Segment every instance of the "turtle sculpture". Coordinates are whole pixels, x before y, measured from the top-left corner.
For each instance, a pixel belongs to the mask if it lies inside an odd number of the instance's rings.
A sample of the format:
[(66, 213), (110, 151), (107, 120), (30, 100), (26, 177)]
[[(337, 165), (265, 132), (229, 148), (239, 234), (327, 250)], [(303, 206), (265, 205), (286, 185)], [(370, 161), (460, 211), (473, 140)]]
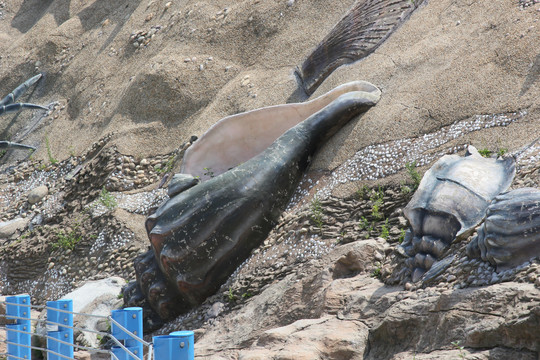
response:
[[(191, 176), (176, 175), (168, 188), (172, 197), (158, 208), (156, 212), (147, 218), (146, 226), (152, 249), (134, 260), (137, 280), (124, 289), (124, 299), (128, 306), (140, 305), (146, 302), (159, 316), (162, 320), (166, 320), (199, 304), (216, 291), (234, 271), (266, 237), (283, 211), (316, 149), (353, 118), (377, 103), (381, 92), (370, 83), (358, 82), (327, 105), (313, 107), (306, 105), (302, 121), (285, 132), (266, 149), (237, 166), (237, 159), (233, 157), (232, 169), (201, 182)], [(284, 117), (295, 117), (301, 107), (289, 104), (260, 110), (266, 119), (247, 113), (242, 116), (246, 122), (243, 126), (235, 127), (239, 118), (232, 122), (233, 132), (248, 129), (251, 121), (267, 121), (266, 126), (274, 120)], [(230, 131), (221, 125), (210, 130), (220, 132), (222, 136), (217, 136), (217, 140), (223, 140)], [(235, 152), (237, 148), (226, 145), (218, 150), (220, 157), (229, 150)], [(249, 137), (249, 132), (244, 132), (244, 137)], [(267, 136), (265, 131), (260, 136)]]
[(398, 251), (409, 258), (405, 261), (412, 271), (412, 282), (418, 282), (424, 275), (437, 261), (442, 259), (451, 243), (456, 240), (468, 236), (484, 218), (488, 207), (492, 199), (509, 187), (515, 174), (515, 160), (511, 157), (492, 159), (482, 157), (473, 146), (469, 146), (467, 153), (463, 158), (457, 155), (445, 155), (434, 164), (426, 173), (413, 197), (404, 210), (404, 215), (409, 221), (411, 227)]
[(533, 188), (521, 188), (501, 194), (495, 198), (487, 209), (485, 222), (477, 229), (477, 234), (467, 246), (467, 253), (469, 257), (481, 257), (484, 261), (488, 261), (499, 270), (517, 266), (533, 258), (540, 256), (540, 190)]
[[(28, 103), (14, 103), (20, 96), (26, 92), (28, 88), (37, 82), (42, 76), (42, 74), (38, 74), (22, 83), (15, 89), (0, 101), (0, 115), (7, 113), (16, 112), (20, 111), (24, 109), (39, 109), (49, 111), (49, 108), (44, 106)], [(9, 148), (35, 150), (36, 148), (32, 146), (17, 143), (8, 141), (0, 141), (0, 149), (11, 149)]]

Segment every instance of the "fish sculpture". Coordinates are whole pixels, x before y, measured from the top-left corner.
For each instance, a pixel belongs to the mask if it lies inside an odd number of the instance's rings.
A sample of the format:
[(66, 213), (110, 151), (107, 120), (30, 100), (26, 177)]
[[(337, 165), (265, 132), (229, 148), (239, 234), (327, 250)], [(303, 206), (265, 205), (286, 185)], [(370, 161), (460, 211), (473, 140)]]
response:
[[(409, 258), (406, 262), (412, 270), (412, 281), (417, 282), (437, 261), (442, 260), (452, 242), (470, 235), (474, 229), (486, 216), (486, 211), (491, 201), (499, 194), (508, 189), (515, 175), (515, 161), (513, 157), (494, 159), (482, 157), (473, 146), (469, 146), (467, 153), (463, 158), (457, 155), (445, 155), (434, 164), (425, 174), (421, 181), (418, 189), (411, 200), (404, 209), (404, 214), (410, 223), (411, 229), (406, 236), (402, 244), (398, 247), (398, 251)], [(437, 276), (431, 272), (429, 276)]]
[[(124, 300), (129, 307), (146, 302), (163, 320), (167, 320), (198, 305), (217, 290), (250, 254), (252, 250), (261, 244), (276, 224), (316, 150), (348, 122), (378, 102), (381, 94), (379, 89), (368, 83), (363, 82), (360, 87), (361, 91), (346, 91), (325, 106), (312, 108), (304, 114), (305, 119), (282, 134), (264, 150), (238, 165), (235, 160), (224, 167), (234, 167), (200, 183), (185, 175), (175, 177), (169, 190), (173, 197), (160, 206), (145, 222), (152, 249), (135, 260), (136, 282), (129, 285), (124, 292)], [(283, 105), (262, 110), (268, 123), (289, 116), (288, 112), (298, 112), (298, 107)], [(223, 135), (227, 133), (226, 128), (220, 130)]]
[(540, 190), (533, 188), (520, 188), (502, 194), (496, 197), (488, 208), (485, 222), (477, 229), (477, 234), (467, 246), (467, 253), (470, 258), (479, 257), (497, 267), (497, 270), (503, 270), (520, 265), (534, 258), (540, 257)]
[(358, 0), (344, 17), (342, 18), (296, 71), (297, 75), (301, 80), (304, 91), (310, 96), (319, 86), (334, 70), (343, 65), (355, 62), (369, 55), (389, 37), (401, 24), (407, 20), (415, 9), (422, 4), (424, 0)]

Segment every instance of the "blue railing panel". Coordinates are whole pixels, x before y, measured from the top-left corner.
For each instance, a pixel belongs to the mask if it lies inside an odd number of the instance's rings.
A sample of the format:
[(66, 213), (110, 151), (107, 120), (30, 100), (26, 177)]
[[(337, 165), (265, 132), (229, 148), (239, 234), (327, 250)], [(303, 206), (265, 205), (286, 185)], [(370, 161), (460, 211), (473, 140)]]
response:
[(54, 331), (48, 331), (47, 348), (52, 351), (58, 354), (50, 353), (48, 359), (53, 360), (62, 360), (66, 357), (73, 358), (74, 353), (74, 349), (73, 345), (68, 345), (55, 340), (59, 340), (71, 344), (73, 344), (73, 302), (71, 299), (52, 301), (47, 302), (47, 317), (49, 324), (56, 325), (58, 326), (58, 330)]
[(153, 337), (155, 359), (164, 360), (194, 360), (194, 331), (177, 331), (171, 333), (168, 335), (157, 336)]
[[(143, 358), (143, 343), (136, 338), (141, 338), (143, 334), (143, 319), (142, 308), (138, 307), (130, 307), (119, 310), (114, 310), (110, 313), (113, 320), (111, 327), (111, 332), (112, 336), (119, 340), (123, 340), (125, 347), (140, 359)], [(113, 346), (112, 349), (113, 353), (121, 360), (133, 359), (133, 357), (124, 349), (118, 346)], [(118, 323), (136, 337), (135, 338), (117, 325), (114, 321)]]
[[(116, 344), (109, 353), (111, 357), (120, 360), (143, 360), (143, 346), (149, 346), (149, 359), (151, 354), (157, 360), (194, 360), (194, 331), (177, 331), (164, 336), (153, 336), (153, 344), (145, 342), (142, 338), (143, 332), (143, 320), (142, 307), (132, 307), (119, 310), (113, 310), (109, 319), (111, 323), (111, 334)], [(38, 320), (30, 318), (31, 306), (29, 295), (6, 296), (6, 318), (16, 320), (16, 324), (6, 324), (7, 340), (7, 360), (31, 359), (31, 320)], [(74, 354), (73, 321), (73, 300), (47, 301), (47, 323), (58, 328), (47, 333), (47, 349), (35, 348), (39, 350), (48, 351), (48, 360), (57, 360), (72, 359)], [(91, 351), (106, 352), (106, 350), (102, 350), (80, 347)], [(78, 315), (95, 316), (87, 314)]]
[(6, 318), (16, 320), (16, 324), (6, 325), (7, 339), (8, 343), (7, 348), (8, 354), (8, 360), (14, 360), (18, 358), (27, 359), (31, 359), (31, 328), (30, 315), (31, 309), (30, 296), (25, 294), (26, 295), (6, 296)]

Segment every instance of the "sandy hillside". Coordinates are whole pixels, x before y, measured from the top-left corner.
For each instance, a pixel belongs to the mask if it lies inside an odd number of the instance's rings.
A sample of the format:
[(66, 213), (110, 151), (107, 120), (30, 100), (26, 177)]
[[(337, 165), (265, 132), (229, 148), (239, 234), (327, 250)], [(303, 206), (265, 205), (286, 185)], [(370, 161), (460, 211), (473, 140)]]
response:
[[(351, 6), (354, 1), (294, 1), (263, 1), (213, 2), (159, 0), (146, 2), (120, 1), (16, 1), (2, 2), (0, 23), (1, 49), (0, 88), (4, 94), (38, 71), (46, 75), (28, 100), (39, 104), (59, 103), (52, 115), (41, 121), (40, 126), (24, 139), (39, 147), (36, 157), (47, 159), (44, 138), (48, 138), (53, 155), (59, 159), (81, 153), (93, 142), (112, 132), (121, 153), (143, 155), (169, 152), (194, 135), (199, 135), (223, 116), (263, 106), (302, 100), (293, 71)], [(444, 126), (473, 116), (527, 111), (519, 125), (472, 134), (458, 143), (471, 142), (481, 148), (516, 148), (534, 138), (537, 125), (539, 92), (538, 69), (540, 41), (537, 9), (533, 6), (522, 9), (517, 1), (431, 1), (420, 7), (404, 25), (367, 59), (338, 69), (321, 85), (314, 97), (342, 83), (357, 79), (370, 81), (383, 89), (383, 97), (377, 107), (345, 128), (326, 145), (316, 158), (314, 169), (333, 169), (367, 145), (431, 133)], [(18, 139), (17, 133), (32, 116), (30, 112), (3, 118), (1, 130), (4, 138)], [(150, 32), (135, 47), (132, 34)]]
[[(451, 246), (457, 260), (427, 288), (391, 279), (404, 262), (395, 251), (408, 225), (402, 210), (412, 195), (401, 186), (409, 178), (405, 166), (416, 162), (421, 173), (445, 153), (460, 153), (470, 144), (493, 154), (511, 152), (518, 160), (518, 173), (513, 187), (539, 187), (538, 142), (526, 152), (518, 151), (540, 137), (540, 3), (536, 0), (426, 0), (399, 29), (365, 59), (337, 69), (319, 87), (311, 99), (351, 80), (367, 80), (382, 89), (380, 103), (348, 124), (315, 154), (309, 173), (277, 227), (220, 291), (199, 307), (169, 323), (160, 332), (187, 328), (197, 330), (197, 357), (207, 359), (268, 359), (268, 349), (280, 359), (296, 359), (298, 347), (305, 344), (304, 357), (386, 359), (431, 359), (442, 351), (446, 359), (462, 357), (462, 349), (452, 343), (462, 341), (467, 353), (481, 359), (538, 358), (540, 262), (535, 260), (514, 270), (499, 272), (485, 261), (467, 259), (464, 241)], [(3, 224), (16, 220), (19, 227), (0, 239), (0, 285), (6, 293), (29, 292), (37, 303), (64, 295), (88, 280), (117, 276), (134, 279), (133, 259), (148, 249), (144, 220), (167, 196), (166, 190), (157, 188), (166, 173), (179, 168), (173, 164), (180, 147), (225, 116), (265, 106), (306, 100), (294, 71), (353, 5), (355, 0), (272, 0), (216, 1), (162, 0), (0, 0), (0, 92), (3, 96), (37, 72), (45, 76), (22, 97), (21, 101), (51, 106), (50, 114), (31, 110), (0, 116), (0, 138), (36, 146), (32, 162), (16, 162), (28, 158), (28, 152), (8, 152), (1, 158), (0, 195)], [(54, 245), (60, 234), (81, 235), (81, 240), (70, 251)], [(48, 192), (34, 205), (28, 202), (28, 193), (38, 186), (48, 186)], [(102, 207), (104, 187), (119, 203)], [(373, 205), (379, 195), (382, 202), (379, 216), (374, 216)], [(311, 199), (320, 200), (318, 225)], [(306, 187), (319, 197), (307, 197)], [(446, 325), (444, 336), (436, 330)]]

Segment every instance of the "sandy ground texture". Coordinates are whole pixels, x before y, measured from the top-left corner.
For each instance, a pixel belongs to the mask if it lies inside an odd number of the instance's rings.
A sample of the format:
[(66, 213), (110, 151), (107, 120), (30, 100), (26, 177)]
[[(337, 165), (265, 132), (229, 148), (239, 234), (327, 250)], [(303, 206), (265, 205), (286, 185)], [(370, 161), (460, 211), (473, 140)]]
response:
[[(14, 0), (0, 2), (0, 91), (6, 94), (22, 81), (39, 72), (44, 72), (44, 78), (25, 100), (44, 105), (58, 101), (50, 116), (43, 118), (36, 111), (1, 117), (0, 133), (3, 139), (20, 140), (26, 125), (37, 123), (22, 141), (39, 147), (35, 157), (47, 159), (46, 138), (53, 156), (60, 160), (72, 154), (81, 154), (90, 144), (109, 133), (115, 133), (113, 142), (123, 154), (146, 156), (168, 153), (194, 135), (200, 135), (211, 125), (224, 116), (269, 105), (304, 100), (293, 72), (352, 5), (354, 1), (170, 1), (119, 1)], [(358, 79), (370, 81), (382, 89), (383, 96), (379, 104), (362, 117), (352, 122), (322, 148), (314, 160), (312, 170), (333, 170), (366, 146), (430, 134), (442, 127), (473, 116), (525, 111), (524, 116), (511, 125), (473, 133), (449, 142), (445, 148), (467, 143), (495, 151), (503, 147), (513, 151), (538, 136), (540, 85), (540, 29), (538, 5), (521, 8), (518, 1), (442, 1), (425, 2), (388, 40), (366, 59), (338, 69), (323, 83), (313, 96), (317, 96), (344, 82)]]
[[(195, 135), (199, 136), (224, 116), (265, 106), (306, 100), (294, 71), (356, 1), (352, 0), (252, 0), (236, 1), (214, 0), (199, 1), (181, 0), (0, 0), (0, 95), (6, 95), (19, 84), (37, 73), (44, 73), (43, 79), (22, 97), (21, 101), (52, 106), (48, 117), (39, 110), (0, 116), (0, 140), (20, 141), (37, 147), (33, 157), (46, 163), (84, 154), (93, 143), (109, 135), (110, 164), (123, 157), (141, 159), (168, 155)], [(415, 161), (425, 169), (443, 154), (460, 150), (468, 143), (482, 150), (515, 152), (540, 137), (540, 2), (520, 0), (430, 0), (424, 2), (401, 27), (367, 58), (350, 65), (341, 67), (325, 80), (312, 97), (318, 96), (343, 83), (355, 80), (367, 80), (381, 88), (383, 94), (380, 103), (339, 131), (314, 157), (308, 180), (321, 179), (316, 191), (342, 198), (357, 190), (367, 181), (373, 186), (387, 181), (398, 185), (406, 178), (405, 163)], [(128, 215), (117, 215), (144, 241), (143, 215)], [(25, 152), (11, 152), (3, 156), (1, 162), (10, 163), (28, 156)], [(90, 171), (76, 190), (82, 193), (94, 179)], [(298, 191), (295, 201), (306, 195)], [(99, 156), (91, 164), (98, 167)]]

